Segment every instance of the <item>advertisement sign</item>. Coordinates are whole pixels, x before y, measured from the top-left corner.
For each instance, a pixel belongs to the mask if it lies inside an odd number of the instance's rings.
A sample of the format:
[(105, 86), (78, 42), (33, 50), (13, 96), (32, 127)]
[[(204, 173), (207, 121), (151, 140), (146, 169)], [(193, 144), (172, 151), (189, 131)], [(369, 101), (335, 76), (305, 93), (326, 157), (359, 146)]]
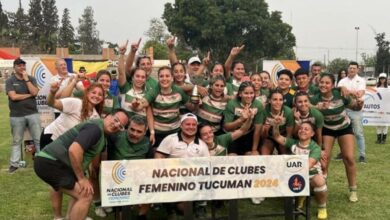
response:
[(117, 206), (139, 204), (172, 202), (201, 200), (234, 199), (258, 197), (280, 197), (303, 196), (309, 195), (308, 157), (295, 155), (273, 155), (271, 156), (237, 156), (190, 158), (162, 159), (129, 160), (117, 161), (102, 161), (101, 168), (101, 186), (102, 206)]
[(390, 88), (381, 88), (367, 87), (364, 98), (363, 115), (363, 119), (362, 121), (364, 126), (390, 126)]

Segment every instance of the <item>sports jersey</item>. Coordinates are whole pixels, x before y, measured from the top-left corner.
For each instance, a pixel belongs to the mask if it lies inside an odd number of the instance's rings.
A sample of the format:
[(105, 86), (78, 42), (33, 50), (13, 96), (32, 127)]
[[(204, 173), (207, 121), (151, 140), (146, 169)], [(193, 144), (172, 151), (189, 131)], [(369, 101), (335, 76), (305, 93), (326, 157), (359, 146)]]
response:
[(82, 165), (84, 170), (87, 169), (89, 164), (96, 155), (100, 154), (106, 145), (106, 141), (104, 133), (104, 125), (102, 119), (94, 119), (96, 120), (91, 120), (81, 123), (70, 129), (66, 132), (60, 136), (54, 141), (46, 146), (46, 147), (36, 155), (39, 156), (54, 160), (60, 161), (70, 168), (72, 168), (71, 162), (69, 156), (69, 149), (73, 142), (77, 142), (84, 149)]
[(218, 135), (216, 138), (215, 136), (213, 146), (210, 150), (210, 147), (209, 149), (210, 156), (226, 156), (228, 147), (232, 141), (232, 137), (231, 133), (225, 133), (227, 134)]
[[(293, 127), (294, 125), (294, 117), (291, 109), (287, 106), (285, 106), (283, 105), (282, 109), (283, 115), (282, 113), (283, 118), (281, 123), (279, 126), (280, 133), (284, 135), (286, 134), (286, 128), (289, 127)], [(274, 118), (271, 113), (271, 108), (270, 104), (267, 104), (263, 113), (264, 120), (264, 124), (269, 125), (275, 124), (274, 123)]]
[[(241, 103), (241, 102), (236, 99), (235, 99), (228, 101), (226, 108), (224, 112), (224, 123), (229, 123), (234, 121), (241, 117), (244, 107)], [(254, 117), (251, 127), (246, 133), (248, 133), (254, 129), (253, 125), (256, 124), (263, 124), (264, 119), (262, 113), (264, 110), (262, 103), (257, 100), (254, 100), (251, 105), (250, 109), (255, 116)]]
[(342, 97), (340, 92), (336, 89), (332, 89), (332, 100), (327, 100), (322, 97), (321, 94), (317, 94), (310, 99), (312, 104), (315, 105), (326, 103), (329, 105), (326, 109), (318, 109), (323, 114), (324, 118), (324, 127), (333, 130), (341, 130), (349, 126), (350, 122), (350, 118), (348, 116), (346, 112), (346, 106), (350, 104), (351, 100), (351, 97), (346, 98)]
[(227, 100), (223, 98), (223, 97), (219, 99), (215, 99), (212, 95), (208, 95), (202, 99), (202, 105), (199, 107), (197, 117), (198, 115), (198, 120), (201, 122), (208, 122), (211, 126), (213, 130), (213, 132), (218, 132), (221, 128), (221, 121), (223, 116), (223, 112), (225, 109), (227, 104)]
[(153, 111), (154, 121), (154, 126), (156, 133), (168, 133), (174, 130), (177, 130), (180, 126), (180, 105), (184, 105), (189, 101), (189, 97), (185, 94), (183, 90), (173, 84), (171, 94), (161, 94), (161, 89), (158, 85), (157, 89), (147, 93), (145, 96), (145, 98), (152, 107)]
[(324, 118), (321, 112), (315, 108), (313, 107), (309, 107), (309, 111), (307, 116), (301, 116), (300, 118), (295, 120), (296, 125), (297, 124), (300, 124), (304, 122), (309, 122), (315, 126), (315, 128), (322, 128), (324, 123)]
[(317, 161), (315, 165), (311, 168), (309, 169), (309, 173), (310, 177), (311, 177), (319, 173), (322, 173), (321, 168), (320, 160), (321, 156), (321, 149), (312, 139), (309, 144), (310, 145), (304, 146), (300, 145), (298, 140), (290, 138), (286, 138), (286, 141), (285, 146), (291, 150), (292, 154), (297, 155), (308, 155), (310, 159), (311, 158), (315, 159)]
[[(121, 95), (121, 107), (129, 114), (129, 118), (130, 117), (137, 114), (139, 115), (146, 116), (146, 109), (143, 109), (139, 111), (136, 111), (131, 108), (132, 102), (135, 98), (140, 99), (144, 98), (145, 94), (145, 89), (139, 92), (137, 92), (135, 91), (130, 83), (126, 82), (124, 85), (119, 87), (119, 88)], [(149, 90), (152, 91), (154, 90)]]
[(148, 138), (147, 137), (143, 137), (141, 141), (137, 143), (133, 143), (129, 141), (128, 135), (128, 131), (122, 131), (120, 132), (109, 136), (108, 159), (111, 160), (125, 160), (140, 159), (144, 159), (149, 150), (150, 146), (150, 143)]

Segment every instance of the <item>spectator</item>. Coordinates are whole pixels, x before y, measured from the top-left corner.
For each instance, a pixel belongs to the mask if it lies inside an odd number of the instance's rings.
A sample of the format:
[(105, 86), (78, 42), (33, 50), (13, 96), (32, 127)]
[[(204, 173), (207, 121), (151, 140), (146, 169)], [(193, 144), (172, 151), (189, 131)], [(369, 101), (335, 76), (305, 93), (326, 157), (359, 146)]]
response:
[(8, 170), (9, 174), (15, 172), (19, 167), (19, 163), (21, 159), (21, 146), (23, 139), (25, 129), (28, 128), (34, 142), (37, 153), (40, 149), (40, 141), (39, 141), (41, 129), (40, 119), (35, 98), (39, 91), (36, 80), (34, 77), (28, 75), (26, 71), (26, 62), (19, 58), (15, 59), (13, 64), (14, 72), (10, 78), (6, 80), (6, 92), (8, 96), (10, 115), (10, 125), (13, 139), (11, 147), (10, 166)]
[[(377, 137), (377, 139), (376, 143), (379, 144), (385, 144), (386, 142), (387, 135), (388, 131), (388, 126), (377, 126), (376, 129)], [(379, 79), (377, 84), (377, 88), (386, 88), (388, 87), (387, 82), (387, 75), (386, 73), (382, 73), (379, 75)]]
[(117, 76), (117, 72), (116, 70), (112, 70), (111, 73), (111, 81), (110, 85), (109, 90), (112, 95), (117, 96), (119, 95), (119, 89)]
[(343, 78), (347, 77), (347, 71), (345, 69), (341, 69), (338, 71), (337, 82), (338, 84)]
[(91, 203), (94, 192), (91, 182), (84, 174), (93, 158), (103, 150), (106, 142), (105, 135), (109, 135), (125, 129), (128, 123), (127, 113), (122, 110), (118, 110), (105, 118), (87, 121), (76, 126), (66, 132), (57, 139), (48, 145), (39, 153), (34, 161), (34, 169), (36, 173), (41, 179), (47, 183), (56, 191), (62, 192), (72, 197), (68, 212), (69, 214), (68, 219), (77, 220), (82, 220), (86, 219), (89, 207)]
[[(338, 83), (338, 87), (342, 87), (346, 88), (347, 92), (355, 99), (362, 100), (363, 102), (363, 97), (365, 93), (366, 85), (365, 80), (358, 75), (359, 66), (357, 62), (350, 62), (348, 66), (348, 75)], [(363, 116), (363, 112), (359, 109), (351, 110), (353, 109), (347, 109), (347, 114), (351, 120), (354, 134), (356, 139), (359, 152), (359, 163), (366, 163), (365, 142), (364, 131), (362, 121)]]

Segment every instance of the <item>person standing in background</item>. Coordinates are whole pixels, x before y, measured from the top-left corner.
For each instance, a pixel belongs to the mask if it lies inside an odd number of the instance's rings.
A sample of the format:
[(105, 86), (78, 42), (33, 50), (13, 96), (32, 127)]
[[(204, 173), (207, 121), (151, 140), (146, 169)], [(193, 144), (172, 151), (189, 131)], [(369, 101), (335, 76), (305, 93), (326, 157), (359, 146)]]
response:
[(10, 166), (8, 172), (11, 173), (15, 172), (19, 167), (22, 152), (21, 151), (21, 146), (23, 139), (25, 129), (28, 128), (35, 145), (37, 153), (40, 149), (40, 137), (41, 129), (40, 116), (38, 112), (35, 98), (39, 91), (36, 80), (34, 77), (28, 75), (26, 71), (26, 62), (19, 58), (15, 59), (13, 64), (14, 68), (14, 73), (6, 82), (6, 92), (8, 96), (10, 115), (10, 125), (13, 139), (11, 147)]
[[(358, 100), (362, 100), (365, 93), (366, 83), (364, 79), (358, 76), (359, 66), (357, 62), (350, 62), (348, 66), (348, 71), (347, 76), (338, 83), (338, 87), (342, 87), (346, 88), (347, 92), (354, 98)], [(347, 113), (351, 120), (354, 133), (357, 141), (357, 145), (359, 150), (359, 163), (366, 163), (365, 145), (365, 141), (364, 132), (362, 121), (363, 113), (361, 110), (355, 110), (347, 109)]]
[[(388, 128), (388, 126), (378, 126), (376, 127), (377, 139), (376, 144), (385, 144), (387, 136)], [(380, 76), (379, 77), (378, 82), (376, 87), (379, 88), (388, 88), (387, 81), (387, 75), (386, 73), (382, 73), (378, 75)]]

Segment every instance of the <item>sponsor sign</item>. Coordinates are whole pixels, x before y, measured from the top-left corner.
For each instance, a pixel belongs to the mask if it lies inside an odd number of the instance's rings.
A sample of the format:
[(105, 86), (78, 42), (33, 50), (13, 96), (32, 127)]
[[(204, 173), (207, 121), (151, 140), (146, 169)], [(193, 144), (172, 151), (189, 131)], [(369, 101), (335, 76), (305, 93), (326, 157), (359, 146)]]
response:
[(280, 197), (303, 196), (309, 195), (309, 180), (308, 157), (299, 155), (273, 155), (271, 156), (236, 156), (193, 158), (157, 159), (110, 161), (102, 161), (101, 168), (101, 193), (103, 206), (117, 206), (139, 204), (184, 201), (205, 200), (230, 199), (261, 197)]

